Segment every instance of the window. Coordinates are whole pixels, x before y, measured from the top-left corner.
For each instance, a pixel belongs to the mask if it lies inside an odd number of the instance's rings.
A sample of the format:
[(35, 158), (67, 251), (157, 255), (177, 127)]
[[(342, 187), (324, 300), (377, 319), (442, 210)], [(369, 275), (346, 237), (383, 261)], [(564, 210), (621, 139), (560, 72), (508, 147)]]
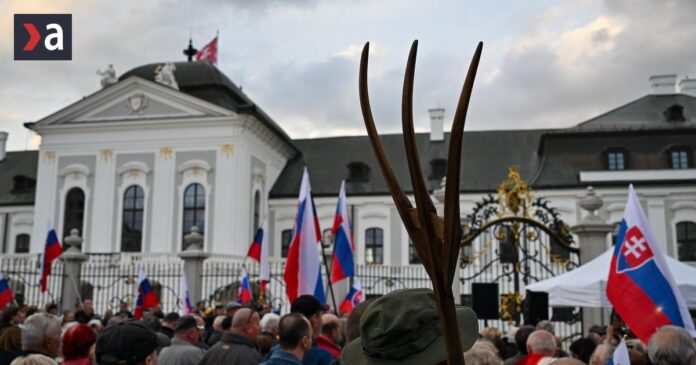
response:
[(365, 233), (365, 262), (369, 264), (383, 264), (383, 230), (380, 228), (368, 228)]
[(142, 248), (142, 240), (144, 209), (144, 191), (139, 185), (134, 185), (126, 188), (123, 199), (123, 208), (121, 240), (121, 252), (141, 252)]
[(446, 165), (447, 161), (444, 159), (435, 159), (430, 162), (431, 166), (431, 172), (430, 179), (437, 180), (441, 180), (446, 174)]
[(679, 222), (676, 226), (677, 235), (678, 257), (679, 261), (696, 261), (696, 223), (692, 222)]
[(36, 184), (36, 180), (22, 175), (18, 175), (13, 177), (13, 187), (11, 191), (12, 194), (16, 194), (33, 193), (35, 190)]
[(413, 244), (412, 240), (409, 239), (409, 264), (418, 264), (422, 263), (422, 261), (415, 248)]
[(15, 238), (15, 253), (29, 253), (30, 245), (30, 235), (28, 234), (18, 234)]
[(350, 182), (365, 182), (369, 181), (369, 174), (370, 170), (368, 166), (363, 162), (352, 162), (348, 164), (349, 174), (347, 181)]
[(72, 229), (78, 229), (81, 236), (84, 236), (83, 227), (84, 214), (85, 196), (84, 192), (79, 188), (72, 188), (66, 195), (64, 215), (63, 236), (69, 236)]
[(674, 104), (668, 108), (663, 112), (663, 114), (668, 122), (683, 122), (687, 120), (684, 116), (683, 111), (684, 110), (683, 106), (682, 106), (678, 104)]
[(671, 169), (686, 169), (690, 168), (691, 164), (690, 153), (691, 152), (688, 148), (684, 147), (674, 147), (668, 150), (669, 163)]
[[(195, 225), (198, 229), (198, 231), (202, 236), (205, 231), (205, 189), (201, 184), (195, 183), (190, 185), (186, 188), (184, 193), (183, 216), (183, 235), (184, 237), (191, 232), (191, 227)], [(186, 250), (188, 246), (184, 239), (182, 242), (182, 249)]]
[(260, 203), (261, 199), (260, 195), (260, 191), (257, 190), (254, 195), (253, 216), (253, 223), (252, 232), (256, 232), (260, 225)]
[(290, 229), (286, 229), (281, 232), (281, 257), (285, 258), (287, 257), (292, 238), (292, 230)]
[(613, 149), (606, 152), (606, 157), (607, 169), (611, 171), (620, 171), (626, 169), (626, 155), (627, 155), (625, 151)]

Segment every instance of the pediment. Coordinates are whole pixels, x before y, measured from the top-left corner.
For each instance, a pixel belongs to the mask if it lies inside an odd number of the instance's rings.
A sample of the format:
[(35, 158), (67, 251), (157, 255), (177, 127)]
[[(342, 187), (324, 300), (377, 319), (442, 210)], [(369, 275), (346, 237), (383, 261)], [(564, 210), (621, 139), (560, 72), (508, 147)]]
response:
[(146, 122), (153, 119), (182, 118), (199, 118), (229, 116), (235, 116), (234, 112), (177, 90), (134, 76), (101, 90), (37, 122), (36, 126), (55, 126), (63, 124), (98, 123), (107, 123), (111, 121), (139, 121)]

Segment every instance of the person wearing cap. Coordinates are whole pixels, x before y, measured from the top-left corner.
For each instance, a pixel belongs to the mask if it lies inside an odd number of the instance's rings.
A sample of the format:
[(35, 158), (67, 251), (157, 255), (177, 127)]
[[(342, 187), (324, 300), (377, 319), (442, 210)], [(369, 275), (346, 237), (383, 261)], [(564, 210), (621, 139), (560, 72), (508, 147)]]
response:
[[(341, 356), (341, 363), (353, 365), (375, 365), (390, 364), (411, 365), (427, 365), (438, 364), (447, 360), (447, 353), (438, 315), (434, 292), (429, 289), (403, 289), (394, 291), (377, 299), (367, 307), (360, 321), (360, 336), (346, 345)], [(469, 307), (457, 307), (456, 311), (461, 345), (464, 351), (470, 349), (478, 338), (478, 320), (475, 313)]]
[(261, 356), (258, 352), (254, 341), (260, 332), (260, 318), (258, 313), (252, 309), (247, 307), (242, 307), (235, 312), (229, 332), (223, 334), (219, 342), (208, 350), (200, 364), (201, 365), (215, 365), (220, 364), (233, 365), (259, 364), (262, 360)]
[(202, 334), (202, 329), (195, 318), (190, 315), (186, 315), (179, 318), (176, 324), (174, 335), (170, 346), (162, 350), (157, 361), (161, 365), (196, 365), (204, 358), (205, 351), (197, 346)]
[(312, 330), (309, 322), (304, 315), (297, 313), (290, 313), (281, 318), (279, 324), (279, 349), (272, 354), (268, 360), (260, 365), (301, 365), (304, 358), (312, 345)]
[(141, 321), (131, 319), (107, 327), (98, 335), (95, 350), (95, 354), (96, 360), (99, 365), (157, 365), (157, 350), (170, 345), (168, 338), (165, 335), (156, 333), (150, 329)]

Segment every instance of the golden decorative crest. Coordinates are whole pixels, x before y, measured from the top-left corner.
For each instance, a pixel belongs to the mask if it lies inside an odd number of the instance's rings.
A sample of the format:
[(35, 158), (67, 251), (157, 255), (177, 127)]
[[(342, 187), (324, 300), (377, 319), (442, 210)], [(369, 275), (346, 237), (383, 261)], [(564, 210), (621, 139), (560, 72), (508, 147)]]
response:
[(513, 323), (518, 316), (522, 313), (522, 305), (523, 299), (519, 292), (509, 293), (500, 295), (501, 313), (501, 319), (510, 322), (508, 323)]
[(522, 180), (516, 166), (509, 167), (508, 179), (503, 181), (498, 188), (499, 204), (499, 211), (498, 216), (502, 217), (509, 213), (515, 216), (531, 217), (529, 210), (533, 200), (532, 192), (528, 185)]
[(173, 154), (173, 152), (172, 147), (168, 146), (164, 146), (166, 147), (161, 147), (159, 150), (159, 157), (162, 158), (171, 158)]
[(140, 176), (140, 171), (135, 169), (133, 169), (129, 171), (129, 176), (135, 178)]
[(113, 155), (113, 150), (111, 149), (101, 149), (99, 155), (100, 153), (100, 157), (103, 162), (108, 162), (112, 159)]
[(54, 162), (56, 158), (56, 152), (54, 151), (44, 151), (43, 156), (46, 161), (50, 162)]
[(228, 157), (234, 154), (234, 145), (232, 144), (224, 144), (220, 147), (220, 151), (221, 155)]

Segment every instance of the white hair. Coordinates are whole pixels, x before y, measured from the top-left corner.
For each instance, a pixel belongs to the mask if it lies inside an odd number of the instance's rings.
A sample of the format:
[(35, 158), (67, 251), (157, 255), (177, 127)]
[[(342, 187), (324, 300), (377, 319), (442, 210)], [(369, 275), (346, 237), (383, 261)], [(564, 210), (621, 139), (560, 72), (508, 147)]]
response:
[(9, 364), (12, 365), (57, 365), (57, 362), (50, 358), (44, 355), (38, 354), (30, 354), (32, 355), (18, 357)]
[(526, 344), (530, 353), (543, 354), (548, 356), (552, 356), (556, 353), (557, 345), (554, 335), (547, 331), (538, 329), (531, 333), (527, 340)]
[(263, 332), (269, 332), (273, 333), (277, 332), (277, 329), (279, 325), (280, 319), (280, 315), (273, 313), (268, 313), (263, 316), (260, 323)]
[(22, 347), (23, 350), (34, 350), (41, 349), (44, 344), (44, 340), (46, 336), (56, 338), (60, 338), (61, 334), (61, 322), (58, 317), (47, 313), (40, 312), (28, 317), (24, 322), (21, 335)]
[(694, 344), (694, 340), (691, 336), (688, 331), (683, 328), (674, 326), (663, 326), (653, 335), (649, 341), (648, 350), (649, 357), (652, 363), (656, 365), (692, 365), (696, 364), (696, 347)]

